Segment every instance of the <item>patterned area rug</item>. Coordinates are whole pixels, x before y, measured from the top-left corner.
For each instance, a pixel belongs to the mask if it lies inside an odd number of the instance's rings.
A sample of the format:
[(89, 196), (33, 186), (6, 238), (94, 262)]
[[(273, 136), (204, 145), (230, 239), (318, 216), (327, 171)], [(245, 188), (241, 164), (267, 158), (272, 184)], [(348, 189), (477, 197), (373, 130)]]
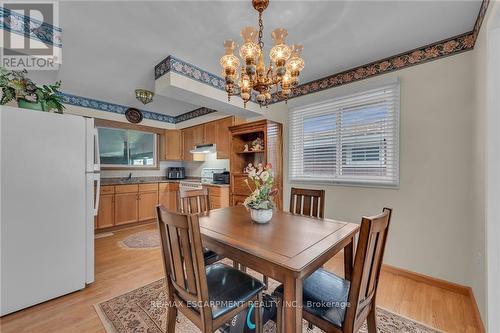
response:
[[(139, 332), (150, 333), (165, 333), (166, 329), (166, 305), (165, 284), (164, 280), (158, 280), (143, 287), (139, 288), (96, 305), (95, 308), (105, 328), (108, 333), (135, 333)], [(396, 314), (379, 307), (377, 309), (377, 320), (378, 332), (383, 333), (439, 333), (440, 331)], [(200, 331), (185, 317), (179, 312), (177, 319), (176, 332), (191, 333), (199, 333)], [(264, 333), (275, 333), (275, 323), (269, 320), (264, 327)], [(312, 331), (308, 331), (306, 322), (304, 320), (303, 332), (308, 332), (319, 333), (323, 331), (315, 327)], [(272, 290), (279, 284), (275, 281), (270, 281), (269, 289)], [(367, 333), (366, 323), (365, 323), (359, 332)], [(252, 271), (248, 273), (257, 277), (262, 275)]]
[(147, 231), (142, 231), (131, 235), (118, 243), (122, 247), (132, 249), (148, 249), (160, 247), (161, 242), (160, 240), (160, 236), (157, 230), (151, 230)]

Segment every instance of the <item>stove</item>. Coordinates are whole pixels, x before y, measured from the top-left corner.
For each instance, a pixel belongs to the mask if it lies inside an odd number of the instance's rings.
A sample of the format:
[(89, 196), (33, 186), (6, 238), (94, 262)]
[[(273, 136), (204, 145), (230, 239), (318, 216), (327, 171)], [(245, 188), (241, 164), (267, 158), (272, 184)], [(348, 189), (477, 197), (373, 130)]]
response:
[(201, 182), (196, 180), (183, 180), (179, 182), (179, 190), (183, 191), (194, 190), (201, 190), (203, 187)]

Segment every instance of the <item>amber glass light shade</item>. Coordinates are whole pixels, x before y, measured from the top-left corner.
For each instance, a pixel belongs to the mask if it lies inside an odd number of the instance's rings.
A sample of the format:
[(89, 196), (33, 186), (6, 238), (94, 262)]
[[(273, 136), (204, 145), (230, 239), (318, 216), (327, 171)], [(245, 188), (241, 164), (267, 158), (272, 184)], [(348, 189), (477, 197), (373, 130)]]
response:
[(292, 76), (298, 76), (301, 70), (302, 71), (304, 67), (304, 61), (301, 57), (301, 54), (303, 50), (303, 46), (299, 44), (294, 44), (292, 47), (292, 51), (291, 56), (286, 63), (286, 66), (287, 72), (290, 72)]
[(240, 62), (238, 58), (234, 54), (234, 50), (236, 46), (235, 42), (231, 40), (226, 40), (224, 43), (225, 53), (220, 59), (220, 64), (222, 68), (224, 75), (227, 80), (228, 76), (234, 80), (237, 78), (237, 70), (240, 66)]

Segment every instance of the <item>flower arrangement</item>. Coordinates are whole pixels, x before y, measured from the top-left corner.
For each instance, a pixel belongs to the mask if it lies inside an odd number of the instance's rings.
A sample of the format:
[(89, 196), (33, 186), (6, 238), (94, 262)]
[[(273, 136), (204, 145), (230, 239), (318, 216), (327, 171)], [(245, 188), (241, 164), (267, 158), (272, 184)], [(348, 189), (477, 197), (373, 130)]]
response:
[(274, 186), (274, 176), (272, 170), (272, 165), (269, 163), (264, 166), (260, 162), (256, 168), (250, 164), (248, 166), (245, 170), (248, 174), (248, 178), (244, 180), (248, 187), (252, 192), (252, 194), (244, 200), (244, 206), (250, 209), (259, 210), (268, 210), (274, 208), (274, 203), (271, 198), (279, 191)]
[(29, 103), (33, 109), (35, 104), (40, 110), (47, 111), (55, 110), (59, 113), (63, 113), (64, 106), (61, 101), (61, 98), (58, 94), (61, 84), (61, 80), (49, 85), (38, 86), (26, 77), (27, 71), (10, 71), (0, 66), (0, 88), (2, 92), (2, 95), (0, 99), (0, 105), (6, 104), (14, 100), (17, 100), (20, 107), (30, 107)]

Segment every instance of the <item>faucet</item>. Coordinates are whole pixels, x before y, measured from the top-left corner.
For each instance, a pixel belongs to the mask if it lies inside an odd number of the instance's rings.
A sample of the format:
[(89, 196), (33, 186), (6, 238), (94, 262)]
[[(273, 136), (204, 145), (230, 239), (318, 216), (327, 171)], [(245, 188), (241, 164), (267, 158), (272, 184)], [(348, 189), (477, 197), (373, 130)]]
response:
[(132, 177), (132, 173), (130, 172), (128, 176), (129, 177), (123, 178), (121, 178), (125, 181), (130, 181)]

